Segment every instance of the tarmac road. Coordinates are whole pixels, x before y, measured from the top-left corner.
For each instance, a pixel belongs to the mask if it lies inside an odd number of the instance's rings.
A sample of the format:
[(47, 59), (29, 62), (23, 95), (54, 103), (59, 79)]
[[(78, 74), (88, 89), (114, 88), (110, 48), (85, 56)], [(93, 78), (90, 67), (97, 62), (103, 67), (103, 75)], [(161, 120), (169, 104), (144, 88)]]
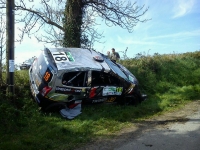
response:
[(170, 112), (148, 119), (138, 123), (134, 123), (133, 122), (134, 126), (123, 130), (119, 132), (116, 136), (111, 139), (101, 139), (88, 143), (84, 146), (80, 147), (75, 150), (200, 150), (200, 99), (189, 103), (182, 108), (181, 109)]
[(116, 150), (200, 150), (200, 107), (198, 107), (196, 111), (194, 111), (194, 112), (185, 118), (189, 120), (186, 120), (178, 121), (175, 123), (171, 123), (164, 126), (159, 127), (146, 132), (140, 135), (135, 139), (134, 139), (123, 145), (117, 148), (113, 148)]

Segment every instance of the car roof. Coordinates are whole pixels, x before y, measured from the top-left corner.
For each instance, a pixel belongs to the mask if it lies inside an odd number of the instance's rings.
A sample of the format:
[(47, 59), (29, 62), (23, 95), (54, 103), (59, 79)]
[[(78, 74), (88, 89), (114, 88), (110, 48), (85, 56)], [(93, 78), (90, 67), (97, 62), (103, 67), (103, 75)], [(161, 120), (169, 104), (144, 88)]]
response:
[(82, 71), (95, 70), (99, 71), (103, 70), (107, 72), (111, 71), (110, 70), (110, 68), (108, 65), (105, 61), (97, 61), (93, 58), (95, 57), (102, 58), (102, 54), (93, 50), (91, 50), (80, 48), (46, 48), (46, 50), (50, 50), (49, 51), (52, 55), (57, 67), (58, 71), (63, 71), (61, 70), (70, 71)]

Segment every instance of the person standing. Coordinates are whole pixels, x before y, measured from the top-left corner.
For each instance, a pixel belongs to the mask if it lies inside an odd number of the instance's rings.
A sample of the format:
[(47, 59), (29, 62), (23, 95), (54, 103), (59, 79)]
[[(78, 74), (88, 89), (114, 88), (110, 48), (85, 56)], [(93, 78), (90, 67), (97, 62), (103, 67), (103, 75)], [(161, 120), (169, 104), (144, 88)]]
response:
[(111, 53), (110, 59), (115, 62), (117, 62), (120, 58), (120, 56), (118, 52), (116, 52), (114, 48), (110, 49), (112, 50), (112, 55)]
[(111, 58), (110, 51), (107, 51), (107, 57), (110, 58)]

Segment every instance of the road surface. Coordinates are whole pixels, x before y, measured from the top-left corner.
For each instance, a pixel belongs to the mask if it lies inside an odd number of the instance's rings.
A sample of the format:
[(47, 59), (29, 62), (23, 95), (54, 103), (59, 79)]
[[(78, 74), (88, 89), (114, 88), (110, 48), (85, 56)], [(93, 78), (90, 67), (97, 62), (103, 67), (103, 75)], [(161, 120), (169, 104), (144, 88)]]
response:
[(77, 149), (78, 150), (200, 150), (200, 100), (189, 103), (186, 106), (173, 112), (166, 113), (162, 115), (151, 118), (144, 121), (136, 124), (134, 122), (134, 127), (129, 128), (122, 131), (112, 139), (101, 139), (94, 142), (88, 143), (87, 145)]
[(113, 148), (116, 150), (168, 150), (200, 150), (200, 106), (198, 110), (186, 117), (188, 119), (187, 121), (183, 119), (174, 123), (163, 126), (158, 127), (153, 129), (150, 131), (140, 135), (137, 139), (132, 140), (117, 148)]

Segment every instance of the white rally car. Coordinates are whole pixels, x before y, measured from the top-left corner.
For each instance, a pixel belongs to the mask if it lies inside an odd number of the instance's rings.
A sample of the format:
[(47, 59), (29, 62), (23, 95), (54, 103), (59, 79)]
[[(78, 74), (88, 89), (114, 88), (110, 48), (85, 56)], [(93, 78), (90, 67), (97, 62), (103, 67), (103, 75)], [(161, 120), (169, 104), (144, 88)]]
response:
[(32, 93), (37, 103), (45, 110), (57, 109), (61, 109), (64, 107), (72, 108), (80, 103), (90, 103), (109, 102), (107, 103), (116, 102), (122, 104), (138, 104), (144, 100), (144, 96), (142, 96), (138, 87), (138, 82), (134, 75), (123, 66), (110, 60), (108, 57), (98, 52), (91, 50), (79, 48), (45, 48), (42, 52), (38, 58), (36, 58), (29, 70), (30, 81), (30, 85)]

